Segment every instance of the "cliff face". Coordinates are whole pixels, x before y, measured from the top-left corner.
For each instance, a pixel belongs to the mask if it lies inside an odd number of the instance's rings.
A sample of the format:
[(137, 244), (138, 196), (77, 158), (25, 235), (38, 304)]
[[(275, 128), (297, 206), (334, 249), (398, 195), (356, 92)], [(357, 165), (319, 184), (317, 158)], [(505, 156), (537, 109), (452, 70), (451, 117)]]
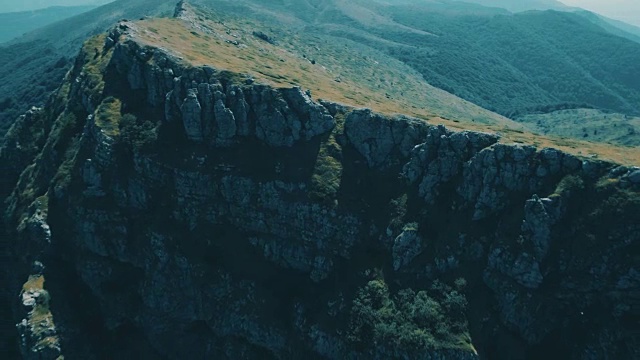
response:
[[(17, 185), (7, 200), (6, 220), (11, 242), (11, 297), (24, 358), (125, 356), (180, 358), (302, 358), (521, 359), (545, 356), (586, 359), (639, 357), (638, 314), (640, 300), (639, 240), (640, 170), (597, 161), (585, 161), (555, 150), (500, 143), (497, 135), (455, 131), (403, 116), (390, 117), (325, 101), (315, 101), (300, 88), (281, 89), (255, 83), (251, 78), (206, 67), (193, 67), (163, 50), (139, 44), (123, 23), (107, 37), (87, 43), (65, 84), (44, 110), (35, 110), (19, 121), (0, 152), (1, 159), (34, 159), (21, 175), (7, 173), (2, 180)], [(37, 140), (37, 151), (19, 146), (18, 138)], [(26, 125), (37, 117), (45, 125), (39, 134)]]

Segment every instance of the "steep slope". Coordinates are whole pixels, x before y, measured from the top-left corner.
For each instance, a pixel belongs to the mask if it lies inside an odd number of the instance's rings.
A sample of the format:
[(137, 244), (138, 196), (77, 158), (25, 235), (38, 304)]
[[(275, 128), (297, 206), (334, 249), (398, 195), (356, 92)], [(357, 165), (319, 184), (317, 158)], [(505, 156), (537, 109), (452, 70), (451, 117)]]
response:
[(72, 64), (72, 60), (87, 37), (105, 32), (116, 22), (124, 18), (136, 19), (145, 16), (171, 15), (175, 2), (168, 0), (120, 0), (73, 17), (38, 29), (8, 43), (0, 45), (0, 76), (3, 80), (0, 84), (0, 137), (2, 137), (18, 116), (34, 106), (41, 106), (45, 104), (49, 95), (57, 86)]
[(24, 12), (10, 13), (0, 13), (0, 43), (11, 40), (25, 33), (46, 25), (68, 18), (95, 8), (95, 6), (74, 6), (72, 7), (51, 7), (44, 9)]
[(439, 37), (425, 38), (421, 47), (416, 49), (398, 47), (389, 49), (395, 56), (411, 65), (423, 74), (428, 82), (482, 106), (509, 115), (534, 111), (539, 107), (568, 104), (587, 104), (602, 109), (610, 109), (625, 113), (638, 114), (638, 88), (640, 81), (631, 70), (640, 59), (640, 44), (610, 34), (603, 29), (574, 14), (559, 12), (530, 12), (509, 16), (496, 16), (489, 18), (474, 18), (455, 16), (441, 16), (430, 11), (417, 7), (410, 12), (404, 7), (389, 9), (395, 21), (440, 35)]
[[(495, 134), (447, 129), (424, 119), (386, 115), (333, 102), (354, 78), (330, 92), (321, 85), (321, 72), (311, 73), (312, 97), (288, 78), (302, 62), (282, 52), (286, 67), (271, 66), (272, 47), (262, 47), (270, 72), (261, 75), (235, 51), (248, 58), (255, 44), (232, 26), (203, 24), (187, 6), (178, 9), (182, 20), (123, 22), (108, 35), (88, 40), (63, 85), (43, 110), (35, 109), (16, 122), (0, 152), (0, 164), (12, 164), (18, 170), (0, 174), (2, 181), (17, 184), (7, 199), (6, 220), (11, 237), (8, 281), (15, 318), (19, 325), (22, 355), (26, 358), (160, 358), (284, 359), (301, 358), (360, 359), (504, 359), (638, 357), (639, 253), (640, 169), (602, 161), (582, 159), (560, 151), (507, 143)], [(197, 54), (215, 48), (223, 59), (235, 53), (239, 62), (217, 61), (214, 53), (206, 64)], [(203, 48), (188, 35), (205, 39), (213, 48)], [(324, 102), (313, 94), (324, 91)]]
[(615, 35), (640, 43), (640, 28), (623, 22), (608, 18), (592, 12), (588, 11), (576, 11), (575, 13), (586, 18), (609, 32)]

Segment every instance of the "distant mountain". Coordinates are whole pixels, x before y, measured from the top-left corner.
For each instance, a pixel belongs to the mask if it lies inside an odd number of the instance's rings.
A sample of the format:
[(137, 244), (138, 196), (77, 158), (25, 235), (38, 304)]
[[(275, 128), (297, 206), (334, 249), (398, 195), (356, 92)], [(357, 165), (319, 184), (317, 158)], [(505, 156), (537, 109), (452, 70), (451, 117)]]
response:
[(25, 33), (58, 21), (77, 15), (95, 8), (95, 6), (76, 6), (68, 7), (56, 6), (43, 9), (30, 11), (6, 13), (0, 13), (0, 43), (11, 40)]
[(436, 12), (430, 6), (389, 6), (384, 10), (396, 22), (408, 27), (437, 35), (408, 37), (398, 32), (382, 31), (377, 32), (387, 43), (379, 43), (391, 54), (409, 64), (422, 73), (428, 82), (482, 106), (508, 116), (535, 111), (540, 107), (557, 106), (561, 107), (585, 104), (598, 108), (633, 114), (640, 112), (640, 75), (634, 70), (640, 62), (640, 44), (615, 35), (578, 15), (566, 12), (540, 11), (482, 17)]
[[(453, 0), (457, 2), (463, 2), (477, 4), (484, 6), (504, 9), (514, 13), (533, 10), (552, 10), (573, 12), (583, 17), (600, 26), (611, 33), (637, 42), (640, 41), (640, 28), (622, 21), (609, 18), (603, 15), (576, 7), (568, 6), (558, 1), (552, 0), (522, 0), (518, 1), (510, 0)], [(414, 0), (413, 3), (420, 3), (420, 0)], [(411, 1), (407, 0), (402, 3), (411, 3)]]
[(97, 7), (108, 3), (115, 0), (23, 0), (21, 1), (6, 1), (0, 5), (0, 13), (19, 12), (30, 11), (60, 6), (68, 7), (89, 6)]
[(455, 0), (460, 2), (475, 3), (484, 6), (502, 8), (514, 12), (519, 12), (531, 10), (566, 10), (571, 8), (561, 2), (553, 0)]
[(640, 28), (626, 23), (624, 22), (608, 18), (604, 16), (585, 10), (581, 10), (574, 13), (585, 18), (609, 32), (615, 35), (640, 43)]

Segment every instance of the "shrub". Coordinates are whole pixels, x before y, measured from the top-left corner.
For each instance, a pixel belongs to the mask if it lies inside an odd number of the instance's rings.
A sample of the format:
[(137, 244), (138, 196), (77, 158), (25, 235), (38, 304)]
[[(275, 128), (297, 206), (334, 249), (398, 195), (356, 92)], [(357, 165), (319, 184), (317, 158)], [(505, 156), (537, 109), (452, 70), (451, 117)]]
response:
[(429, 348), (472, 348), (468, 341), (467, 324), (465, 316), (467, 301), (463, 294), (439, 282), (435, 282), (429, 291), (416, 291), (409, 289), (400, 290), (395, 296), (391, 296), (388, 286), (381, 280), (373, 280), (361, 288), (353, 302), (349, 326), (348, 338), (356, 347), (367, 348), (374, 344), (395, 349), (399, 351), (419, 351)]
[(560, 195), (571, 192), (578, 191), (584, 189), (585, 185), (584, 180), (580, 176), (574, 175), (567, 175), (558, 184), (554, 193)]
[(125, 114), (120, 121), (120, 141), (130, 147), (135, 151), (147, 150), (153, 142), (154, 143), (157, 139), (157, 128), (151, 121), (138, 119), (134, 114)]

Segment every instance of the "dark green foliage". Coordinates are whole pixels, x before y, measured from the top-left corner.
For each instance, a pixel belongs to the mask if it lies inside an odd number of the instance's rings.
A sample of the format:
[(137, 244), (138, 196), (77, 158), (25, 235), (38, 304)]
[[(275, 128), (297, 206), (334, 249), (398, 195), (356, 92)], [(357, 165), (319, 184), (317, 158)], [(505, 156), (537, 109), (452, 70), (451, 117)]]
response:
[(32, 42), (14, 45), (0, 48), (0, 76), (1, 80), (0, 85), (0, 136), (2, 138), (15, 119), (33, 106), (43, 106), (49, 94), (61, 84), (70, 62), (67, 58), (57, 54), (53, 48), (47, 43)]
[(102, 33), (113, 26), (122, 18), (136, 19), (141, 17), (172, 13), (175, 3), (155, 0), (119, 0), (79, 15), (56, 22), (35, 30), (19, 39), (20, 43), (11, 43), (0, 47), (0, 103), (12, 98), (10, 105), (3, 110), (0, 104), (0, 138), (4, 137), (5, 133), (17, 117), (33, 106), (43, 106), (51, 92), (59, 86), (72, 64), (70, 59), (75, 57), (83, 42), (89, 37)]
[(468, 349), (472, 346), (468, 343), (466, 312), (467, 302), (464, 295), (438, 281), (434, 282), (429, 290), (416, 292), (411, 289), (401, 290), (393, 297), (383, 280), (372, 280), (362, 287), (352, 305), (348, 339), (356, 346), (366, 348), (374, 343), (393, 350), (412, 352), (426, 349), (455, 348)]
[(146, 150), (157, 138), (157, 130), (155, 124), (150, 121), (138, 119), (137, 117), (132, 114), (125, 114), (120, 121), (120, 142), (129, 146), (135, 151)]
[(96, 6), (54, 6), (43, 9), (33, 11), (29, 11), (9, 13), (0, 13), (0, 43), (8, 41), (30, 31), (57, 21), (65, 19), (87, 11), (92, 9)]
[(525, 13), (516, 15), (474, 16), (444, 15), (427, 8), (414, 7), (411, 11), (401, 6), (390, 8), (393, 18), (400, 23), (432, 33), (437, 36), (418, 35), (408, 36), (402, 33), (382, 32), (378, 35), (399, 44), (388, 46), (388, 52), (421, 72), (430, 83), (489, 109), (510, 116), (534, 111), (538, 108), (564, 108), (571, 104), (587, 104), (602, 109), (611, 109), (625, 113), (640, 113), (640, 75), (633, 70), (640, 61), (640, 44), (611, 34), (578, 15), (550, 11)]
[(566, 175), (560, 182), (557, 186), (556, 191), (555, 189), (555, 194), (562, 195), (567, 194), (573, 192), (579, 192), (585, 188), (585, 182), (580, 176), (576, 175)]

